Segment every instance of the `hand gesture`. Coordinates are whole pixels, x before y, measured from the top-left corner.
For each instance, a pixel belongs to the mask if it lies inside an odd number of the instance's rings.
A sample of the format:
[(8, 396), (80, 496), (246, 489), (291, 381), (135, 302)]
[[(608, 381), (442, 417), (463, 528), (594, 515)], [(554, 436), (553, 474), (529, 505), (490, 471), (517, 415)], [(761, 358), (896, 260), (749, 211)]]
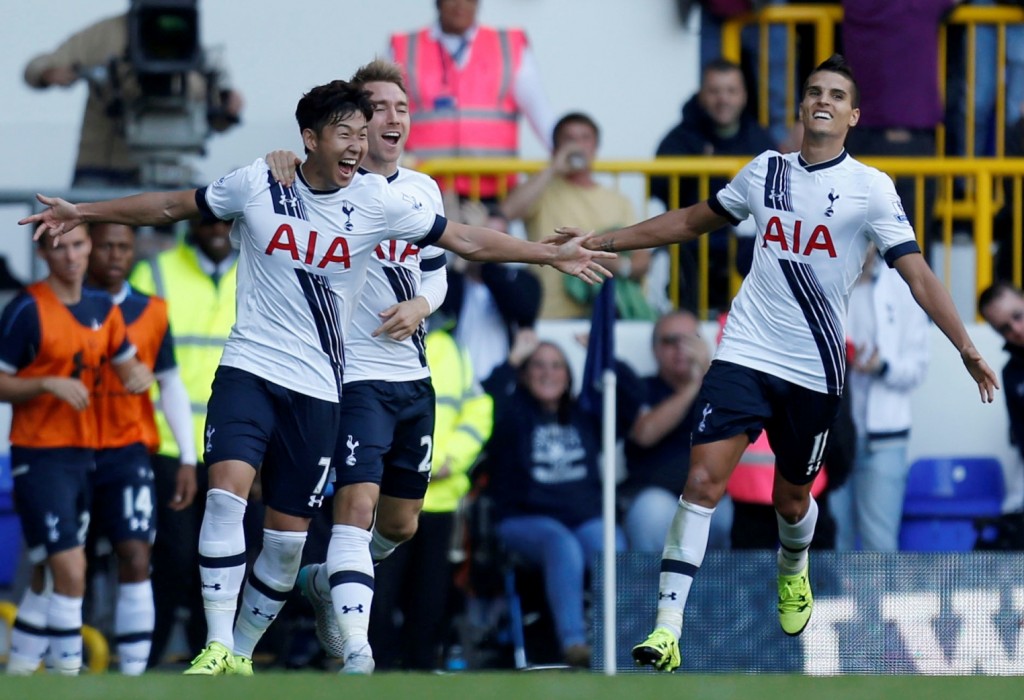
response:
[(579, 238), (593, 234), (593, 232), (588, 232), (576, 227), (559, 227), (555, 229), (555, 234), (542, 239), (540, 242), (545, 244), (560, 245), (575, 238)]
[(36, 194), (37, 200), (49, 208), (19, 220), (19, 225), (38, 224), (33, 236), (33, 240), (37, 240), (48, 231), (54, 236), (54, 248), (57, 244), (56, 237), (68, 232), (83, 223), (83, 219), (76, 205), (59, 198)]
[(372, 332), (373, 338), (384, 334), (397, 341), (402, 341), (408, 338), (419, 328), (421, 323), (430, 313), (429, 306), (425, 298), (419, 296), (392, 306), (379, 313), (384, 323)]
[(603, 281), (602, 276), (609, 278), (613, 276), (611, 272), (601, 265), (597, 259), (614, 259), (617, 255), (609, 252), (588, 250), (583, 246), (595, 234), (591, 233), (578, 238), (572, 238), (558, 246), (558, 254), (552, 265), (563, 273), (575, 276), (588, 283), (593, 284)]
[(81, 411), (87, 408), (89, 404), (89, 393), (85, 386), (79, 379), (66, 377), (46, 377), (43, 381), (42, 387), (45, 392), (49, 393), (68, 404), (76, 410)]
[(265, 160), (270, 170), (271, 174), (277, 182), (286, 187), (291, 187), (295, 180), (297, 170), (302, 161), (300, 157), (292, 151), (284, 150), (276, 150), (269, 153), (265, 156)]
[(700, 382), (710, 366), (711, 356), (708, 346), (702, 338), (696, 335), (690, 335), (685, 338), (685, 347), (690, 360), (690, 376), (692, 381)]
[(994, 399), (994, 393), (999, 387), (998, 379), (993, 371), (988, 365), (975, 347), (971, 346), (961, 352), (961, 358), (966, 368), (978, 386), (981, 400), (986, 403), (991, 403)]
[(516, 334), (508, 356), (508, 362), (512, 367), (519, 368), (526, 360), (536, 349), (541, 342), (536, 332), (533, 328), (521, 328)]
[(185, 509), (193, 502), (197, 491), (196, 470), (195, 465), (189, 465), (184, 463), (180, 465), (176, 475), (175, 492), (173, 497), (168, 505), (171, 510), (178, 511)]

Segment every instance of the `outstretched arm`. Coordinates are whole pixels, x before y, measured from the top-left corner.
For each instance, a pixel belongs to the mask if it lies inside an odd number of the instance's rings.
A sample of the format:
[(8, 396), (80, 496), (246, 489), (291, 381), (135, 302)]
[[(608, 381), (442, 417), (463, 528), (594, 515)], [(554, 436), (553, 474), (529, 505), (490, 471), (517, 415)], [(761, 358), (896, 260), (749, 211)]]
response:
[(47, 206), (46, 210), (19, 220), (20, 225), (37, 224), (33, 239), (37, 240), (47, 231), (56, 236), (71, 230), (83, 223), (117, 223), (135, 226), (160, 226), (198, 216), (199, 210), (195, 200), (196, 189), (145, 193), (117, 199), (78, 204), (74, 204), (61, 199), (37, 194), (38, 201)]
[(567, 274), (572, 275), (591, 283), (601, 281), (602, 276), (611, 278), (612, 274), (599, 263), (599, 259), (615, 258), (614, 254), (590, 249), (586, 245), (590, 240), (589, 236), (573, 237), (556, 246), (522, 240), (496, 230), (448, 221), (446, 228), (435, 244), (470, 260), (480, 262), (521, 262), (550, 265)]
[[(605, 233), (591, 238), (585, 243), (585, 247), (591, 249), (617, 252), (622, 251), (657, 247), (669, 244), (694, 240), (704, 233), (715, 230), (729, 223), (729, 220), (713, 211), (705, 200), (686, 208), (669, 211), (631, 226)], [(556, 230), (558, 234), (579, 235), (579, 229), (564, 227)]]
[(968, 334), (949, 294), (919, 253), (912, 253), (899, 257), (893, 265), (907, 283), (915, 299), (960, 353), (963, 362), (971, 376), (977, 383), (982, 401), (988, 403), (993, 402), (995, 390), (999, 388), (999, 383), (995, 374), (982, 357)]

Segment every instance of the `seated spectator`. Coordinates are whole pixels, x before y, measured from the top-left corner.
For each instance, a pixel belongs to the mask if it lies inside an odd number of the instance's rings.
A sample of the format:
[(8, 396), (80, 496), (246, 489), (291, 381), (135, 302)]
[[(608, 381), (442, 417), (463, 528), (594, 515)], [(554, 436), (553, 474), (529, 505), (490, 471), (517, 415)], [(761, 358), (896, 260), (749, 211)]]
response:
[(619, 496), (625, 508), (624, 530), (631, 550), (655, 552), (661, 551), (688, 473), (690, 435), (694, 421), (694, 403), (704, 374), (710, 363), (708, 347), (700, 336), (697, 317), (687, 311), (676, 311), (662, 316), (654, 326), (652, 337), (653, 352), (657, 366), (657, 374), (642, 379), (646, 400), (630, 430), (625, 446), (627, 476), (619, 488)]
[[(486, 450), (485, 468), (489, 476), (487, 492), (493, 500), (497, 539), (506, 550), (542, 570), (548, 603), (566, 662), (574, 666), (589, 667), (591, 653), (584, 616), (584, 584), (587, 567), (602, 550), (602, 484), (599, 466), (600, 420), (584, 412), (573, 395), (569, 364), (562, 350), (549, 342), (539, 342), (532, 331), (521, 331), (506, 363), (498, 367), (483, 385), (494, 400), (494, 429)], [(625, 550), (625, 536), (618, 529), (616, 550)]]
[[(597, 183), (592, 170), (599, 142), (599, 127), (587, 114), (575, 112), (562, 116), (553, 129), (554, 154), (549, 165), (513, 190), (501, 206), (506, 218), (524, 220), (529, 240), (541, 240), (553, 234), (555, 228), (567, 224), (599, 232), (631, 224), (636, 220), (632, 205), (623, 194)], [(643, 295), (642, 283), (650, 261), (650, 252), (645, 250), (620, 255), (606, 266), (617, 276), (616, 301), (618, 316), (622, 318), (653, 320), (654, 316)], [(601, 287), (597, 286), (567, 284), (552, 268), (544, 267), (540, 271), (543, 294), (540, 317), (546, 319), (582, 318), (589, 314), (590, 303)]]
[(858, 538), (863, 551), (897, 551), (906, 482), (910, 467), (907, 452), (912, 421), (910, 394), (926, 377), (929, 359), (929, 320), (896, 270), (884, 264), (874, 246), (870, 246), (863, 271), (851, 294), (848, 310), (847, 334), (855, 352), (847, 377), (852, 414), (857, 436), (855, 461), (851, 479), (832, 494), (831, 504), (837, 530), (836, 549), (855, 550)]
[[(748, 98), (740, 66), (725, 60), (710, 62), (703, 70), (699, 92), (683, 104), (682, 121), (663, 138), (656, 151), (656, 156), (719, 155), (755, 155), (776, 147), (769, 134), (743, 111)], [(723, 310), (728, 309), (730, 268), (728, 258), (728, 235), (738, 235), (737, 271), (744, 275), (750, 270), (755, 232), (741, 226), (727, 227), (713, 233), (709, 241), (710, 257), (707, 282), (711, 307)], [(679, 245), (681, 285), (680, 306), (696, 311), (698, 298), (697, 259), (698, 243)], [(676, 206), (683, 207), (696, 203), (699, 198), (699, 181), (695, 178), (680, 178), (679, 201)], [(651, 195), (659, 200), (668, 208), (674, 208), (669, 199), (669, 179), (660, 177), (651, 179)], [(712, 195), (727, 183), (728, 178), (712, 178), (709, 184)]]

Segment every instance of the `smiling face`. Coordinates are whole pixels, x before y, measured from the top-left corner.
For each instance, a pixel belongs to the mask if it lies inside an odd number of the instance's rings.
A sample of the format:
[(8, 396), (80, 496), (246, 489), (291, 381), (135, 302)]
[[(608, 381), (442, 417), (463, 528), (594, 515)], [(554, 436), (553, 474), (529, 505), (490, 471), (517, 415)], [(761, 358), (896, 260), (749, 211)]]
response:
[(570, 385), (569, 367), (563, 354), (557, 347), (549, 343), (541, 343), (526, 362), (523, 375), (523, 381), (526, 388), (533, 397), (549, 411), (556, 411), (560, 401), (569, 389)]
[(844, 140), (849, 129), (856, 125), (859, 119), (859, 108), (854, 107), (855, 88), (852, 82), (845, 76), (831, 71), (821, 70), (810, 75), (804, 87), (803, 97), (800, 104), (800, 117), (806, 134), (818, 138), (836, 138)]
[(134, 261), (135, 232), (131, 227), (120, 224), (93, 224), (89, 231), (92, 242), (92, 249), (89, 257), (88, 270), (88, 277), (90, 284), (114, 293), (121, 289)]
[(381, 81), (368, 82), (362, 87), (370, 93), (370, 101), (373, 107), (373, 115), (368, 127), (368, 151), (364, 167), (372, 172), (387, 176), (393, 174), (401, 157), (409, 134), (410, 122), (408, 99), (404, 91), (396, 83)]
[(368, 129), (367, 120), (361, 112), (354, 110), (336, 121), (323, 127), (318, 133), (308, 127), (301, 132), (309, 156), (303, 168), (303, 174), (313, 188), (327, 190), (347, 187), (351, 182), (368, 150)]

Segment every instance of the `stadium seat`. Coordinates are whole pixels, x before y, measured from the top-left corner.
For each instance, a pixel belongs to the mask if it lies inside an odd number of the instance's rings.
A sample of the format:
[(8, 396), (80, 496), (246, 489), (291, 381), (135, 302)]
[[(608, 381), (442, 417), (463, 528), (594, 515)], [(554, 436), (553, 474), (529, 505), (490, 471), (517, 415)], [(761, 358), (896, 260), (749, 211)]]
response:
[(900, 550), (905, 551), (969, 551), (974, 549), (977, 540), (976, 519), (1000, 515), (1004, 493), (1003, 473), (999, 460), (993, 457), (969, 456), (970, 457), (920, 458), (912, 464), (908, 476), (900, 537)]

